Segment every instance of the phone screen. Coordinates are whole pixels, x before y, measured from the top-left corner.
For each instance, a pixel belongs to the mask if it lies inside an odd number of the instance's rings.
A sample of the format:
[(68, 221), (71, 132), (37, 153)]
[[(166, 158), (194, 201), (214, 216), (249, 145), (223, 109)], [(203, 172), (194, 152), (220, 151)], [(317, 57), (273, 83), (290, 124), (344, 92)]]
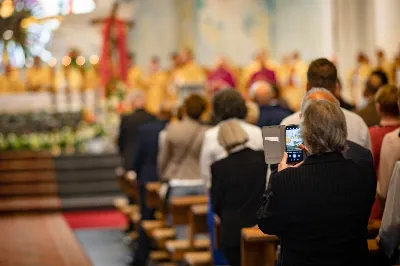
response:
[(300, 132), (300, 129), (298, 125), (292, 125), (290, 126), (286, 126), (286, 151), (288, 155), (287, 163), (288, 162), (301, 162), (303, 159), (303, 152), (299, 147), (298, 149), (298, 145), (303, 143)]

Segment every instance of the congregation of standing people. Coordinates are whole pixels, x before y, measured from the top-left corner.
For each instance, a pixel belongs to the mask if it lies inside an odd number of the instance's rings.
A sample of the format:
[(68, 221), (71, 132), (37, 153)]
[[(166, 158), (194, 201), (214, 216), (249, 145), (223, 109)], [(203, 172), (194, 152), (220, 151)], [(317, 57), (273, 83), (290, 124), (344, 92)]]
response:
[[(282, 97), (277, 78), (266, 63), (249, 78), (248, 93), (243, 94), (224, 72), (222, 76), (228, 86), (214, 90), (210, 98), (199, 94), (192, 94), (186, 97), (179, 108), (166, 101), (160, 104), (156, 115), (146, 112), (146, 95), (139, 91), (130, 95), (134, 112), (122, 118), (118, 143), (126, 171), (134, 171), (139, 185), (141, 220), (154, 219), (154, 210), (146, 205), (146, 183), (160, 180), (167, 188), (164, 194), (166, 205), (174, 197), (197, 195), (209, 195), (207, 221), (209, 228), (213, 261), (215, 265), (241, 265), (241, 228), (257, 227), (266, 234), (279, 236), (280, 242), (278, 265), (394, 265), (400, 261), (400, 88), (395, 86), (383, 68), (372, 71), (365, 80), (362, 100), (350, 104), (342, 98), (342, 87), (335, 64), (327, 59), (321, 57), (311, 62), (306, 72), (305, 93), (298, 109), (292, 109), (287, 97)], [(285, 152), (279, 165), (266, 165), (263, 150), (262, 126), (299, 125), (303, 143), (299, 146), (305, 154), (305, 160), (296, 164), (287, 163), (288, 156)], [(149, 239), (139, 227), (138, 245), (134, 252), (132, 265), (145, 265), (149, 257), (150, 247)], [(381, 249), (378, 255), (370, 256), (367, 243), (369, 222), (373, 219), (383, 219), (379, 234), (376, 240)], [(220, 218), (219, 244), (217, 249), (214, 237), (214, 215)], [(186, 228), (182, 228), (180, 236), (184, 237)]]

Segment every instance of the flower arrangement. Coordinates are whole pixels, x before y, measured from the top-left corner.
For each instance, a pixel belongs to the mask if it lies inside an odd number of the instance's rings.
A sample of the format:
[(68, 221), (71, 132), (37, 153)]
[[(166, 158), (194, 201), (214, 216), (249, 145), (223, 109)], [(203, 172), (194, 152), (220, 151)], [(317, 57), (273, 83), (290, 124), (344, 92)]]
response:
[(35, 150), (33, 151), (48, 150), (56, 154), (64, 152), (68, 153), (81, 152), (85, 152), (85, 147), (87, 143), (94, 139), (106, 136), (106, 132), (104, 128), (101, 124), (89, 124), (83, 121), (82, 121), (76, 129), (66, 126), (60, 129), (49, 132), (35, 132), (23, 134), (18, 134), (12, 133), (6, 134), (0, 133), (0, 150), (6, 151), (25, 150)]

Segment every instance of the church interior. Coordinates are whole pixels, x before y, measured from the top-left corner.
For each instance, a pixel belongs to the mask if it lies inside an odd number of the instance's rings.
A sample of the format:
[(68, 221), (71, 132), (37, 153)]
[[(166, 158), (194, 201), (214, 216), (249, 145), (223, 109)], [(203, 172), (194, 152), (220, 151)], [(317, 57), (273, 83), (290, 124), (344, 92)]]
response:
[[(153, 119), (167, 120), (172, 124), (188, 113), (186, 105), (192, 95), (201, 95), (206, 107), (200, 118), (202, 124), (215, 125), (213, 97), (223, 90), (232, 88), (240, 93), (248, 108), (246, 121), (262, 127), (258, 122), (259, 110), (256, 98), (260, 96), (258, 87), (265, 84), (270, 103), (281, 104), (288, 114), (299, 112), (308, 89), (308, 70), (310, 62), (318, 58), (326, 58), (338, 68), (338, 87), (333, 93), (343, 107), (357, 113), (369, 104), (366, 87), (371, 74), (377, 71), (386, 75), (388, 83), (400, 89), (400, 0), (99, 0), (0, 0), (0, 266), (108, 266), (141, 265), (167, 266), (177, 265), (196, 266), (227, 265), (218, 263), (213, 249), (219, 242), (219, 219), (212, 216), (210, 230), (210, 200), (207, 192), (167, 198), (167, 184), (160, 176), (145, 182), (136, 168), (153, 167), (156, 175), (160, 154), (148, 165), (142, 161), (155, 149), (161, 149), (163, 131), (159, 130), (154, 138), (148, 132), (146, 140), (139, 143), (140, 130), (133, 130), (138, 121), (129, 120), (131, 114), (143, 110)], [(241, 266), (276, 265), (279, 255), (279, 236), (265, 234), (256, 227), (241, 228)], [(373, 219), (368, 223), (368, 248), (372, 254), (378, 253), (380, 248), (375, 240), (381, 225), (381, 219)], [(251, 122), (251, 110), (255, 112), (256, 122)], [(179, 132), (178, 139), (186, 137), (184, 132)], [(145, 150), (139, 159), (139, 147)], [(136, 144), (129, 140), (138, 137)]]

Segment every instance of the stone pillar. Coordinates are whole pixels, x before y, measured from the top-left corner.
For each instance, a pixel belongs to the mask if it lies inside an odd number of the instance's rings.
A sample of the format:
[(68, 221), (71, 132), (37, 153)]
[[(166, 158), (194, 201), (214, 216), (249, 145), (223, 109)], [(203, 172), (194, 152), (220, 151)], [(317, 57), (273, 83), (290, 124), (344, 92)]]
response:
[[(355, 66), (357, 53), (362, 52), (366, 53), (371, 57), (374, 47), (374, 18), (370, 14), (372, 7), (372, 0), (354, 0), (350, 1), (344, 0), (335, 0), (333, 10), (333, 25), (334, 29), (333, 33), (334, 51), (338, 65), (339, 72), (342, 79), (345, 79), (348, 72)], [(345, 85), (345, 80), (342, 81)]]
[(374, 10), (375, 32), (375, 45), (379, 48), (384, 50), (389, 58), (392, 59), (396, 52), (398, 53), (400, 48), (400, 0), (373, 0), (374, 4)]
[(187, 48), (194, 50), (195, 46), (195, 33), (194, 29), (195, 25), (195, 14), (194, 10), (195, 6), (194, 0), (175, 0), (175, 5), (177, 10), (178, 30), (178, 49)]

